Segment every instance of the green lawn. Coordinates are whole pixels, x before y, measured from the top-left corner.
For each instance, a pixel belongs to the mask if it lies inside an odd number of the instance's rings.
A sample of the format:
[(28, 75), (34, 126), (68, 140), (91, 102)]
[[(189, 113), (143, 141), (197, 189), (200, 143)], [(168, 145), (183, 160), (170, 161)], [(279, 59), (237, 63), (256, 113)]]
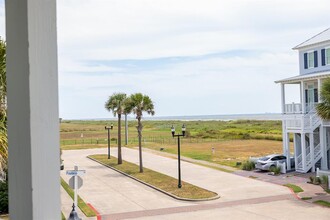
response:
[[(236, 121), (143, 121), (144, 126), (143, 131), (142, 144), (143, 148), (148, 148), (159, 151), (162, 147), (164, 149), (161, 151), (177, 155), (177, 139), (171, 136), (170, 128), (173, 123), (179, 133), (182, 123), (185, 123), (187, 128), (187, 137), (181, 139), (181, 152), (182, 156), (228, 166), (235, 167), (237, 162), (244, 162), (250, 157), (260, 157), (268, 154), (281, 153), (282, 149), (281, 135), (282, 129), (280, 121), (263, 121), (240, 120)], [(97, 148), (102, 148), (107, 147), (107, 133), (104, 129), (104, 125), (113, 123), (115, 127), (111, 132), (111, 147), (117, 146), (117, 136), (116, 121), (63, 121), (61, 124), (61, 148), (64, 150)], [(136, 121), (129, 121), (129, 141), (127, 147), (136, 148), (138, 145), (138, 141), (136, 129)], [(124, 132), (124, 126), (122, 126), (122, 145), (125, 145)], [(216, 152), (211, 152), (213, 147)], [(293, 153), (293, 145), (291, 150)]]
[(135, 164), (125, 161), (120, 165), (117, 164), (117, 159), (114, 157), (110, 160), (107, 159), (107, 155), (92, 155), (88, 156), (100, 162), (123, 172), (142, 181), (154, 186), (160, 189), (178, 197), (188, 199), (202, 199), (211, 198), (217, 196), (217, 193), (212, 192), (182, 181), (182, 188), (178, 188), (178, 180), (174, 178), (158, 172), (145, 168), (143, 173), (139, 173), (139, 166)]
[(283, 186), (285, 186), (292, 189), (294, 193), (299, 193), (304, 191), (302, 188), (296, 185), (292, 184), (286, 184)]
[(323, 206), (330, 207), (330, 202), (325, 201), (321, 200), (318, 200), (313, 203), (315, 203)]

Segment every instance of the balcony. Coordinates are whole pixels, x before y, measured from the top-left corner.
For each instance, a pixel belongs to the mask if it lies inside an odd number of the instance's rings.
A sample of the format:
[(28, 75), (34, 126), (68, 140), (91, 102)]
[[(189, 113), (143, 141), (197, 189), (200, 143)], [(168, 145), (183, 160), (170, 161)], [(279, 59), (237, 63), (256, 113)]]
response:
[(284, 113), (287, 114), (302, 114), (302, 107), (301, 103), (293, 103), (291, 104), (285, 104)]
[(319, 103), (315, 102), (311, 102), (313, 103), (306, 103), (305, 106), (305, 112), (303, 112), (302, 105), (303, 104), (299, 103), (285, 104), (284, 109), (284, 114), (300, 114), (307, 113), (311, 111), (314, 111), (316, 106)]
[(321, 119), (317, 114), (315, 110), (315, 108), (313, 108), (306, 114), (298, 114), (298, 112), (295, 113), (297, 114), (286, 114), (283, 119), (284, 125), (286, 130), (290, 131), (311, 132), (317, 127), (321, 124), (322, 120)]

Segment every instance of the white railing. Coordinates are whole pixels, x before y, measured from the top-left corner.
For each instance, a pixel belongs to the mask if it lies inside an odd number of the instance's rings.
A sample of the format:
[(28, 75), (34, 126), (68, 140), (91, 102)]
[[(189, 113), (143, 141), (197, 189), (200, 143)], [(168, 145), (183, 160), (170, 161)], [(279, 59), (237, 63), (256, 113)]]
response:
[(329, 170), (325, 171), (327, 170), (320, 170), (318, 167), (316, 170), (316, 176), (320, 176), (318, 177), (325, 176), (329, 176), (330, 175), (330, 171)]
[(306, 103), (305, 106), (305, 112), (303, 112), (302, 105), (301, 103), (297, 103), (285, 104), (284, 109), (284, 113), (287, 114), (298, 114), (307, 113), (313, 111), (315, 111), (315, 108), (318, 103), (314, 102), (312, 103)]
[(308, 112), (314, 111), (315, 113), (315, 108), (318, 103), (314, 102), (312, 103), (306, 103), (305, 107), (305, 111)]
[(321, 154), (321, 147), (319, 143), (315, 148), (314, 151), (314, 160), (316, 160)]
[(315, 110), (316, 109), (313, 109), (303, 116), (303, 114), (297, 115), (285, 115), (284, 118), (285, 122), (285, 126), (287, 130), (306, 130), (308, 131), (313, 130), (318, 126), (320, 125), (321, 121), (320, 117), (317, 114)]
[(306, 168), (307, 170), (312, 166), (312, 162), (310, 153), (306, 155)]
[(299, 103), (293, 103), (291, 104), (285, 104), (285, 106), (284, 113), (291, 114), (301, 114), (302, 112), (302, 105)]
[(302, 169), (302, 154), (300, 154), (297, 158), (298, 169)]

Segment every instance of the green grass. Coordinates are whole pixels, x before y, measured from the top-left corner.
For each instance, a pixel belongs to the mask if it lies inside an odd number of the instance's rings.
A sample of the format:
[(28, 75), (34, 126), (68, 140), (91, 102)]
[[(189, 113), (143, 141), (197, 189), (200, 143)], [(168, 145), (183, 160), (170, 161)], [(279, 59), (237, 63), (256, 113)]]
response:
[(303, 197), (300, 199), (305, 200), (309, 200), (313, 198), (311, 197)]
[[(78, 196), (78, 206), (85, 215), (85, 216), (90, 217), (95, 217), (96, 215), (96, 214), (93, 209), (92, 209), (83, 201), (79, 195)], [(62, 186), (72, 199), (74, 199), (74, 192), (68, 184), (61, 178), (61, 184)]]
[(123, 172), (129, 175), (149, 184), (169, 193), (176, 196), (181, 198), (192, 199), (202, 199), (211, 198), (217, 196), (217, 193), (212, 192), (182, 181), (182, 188), (178, 188), (178, 180), (174, 178), (158, 172), (145, 168), (143, 173), (139, 173), (139, 166), (135, 164), (125, 161), (120, 165), (117, 164), (117, 159), (114, 157), (110, 160), (107, 159), (107, 155), (92, 155), (88, 157), (90, 157), (105, 164)]
[[(248, 160), (250, 156), (257, 157), (282, 152), (282, 145), (281, 138), (282, 130), (281, 121), (266, 121), (238, 120), (236, 121), (188, 121), (184, 122), (187, 128), (187, 137), (181, 139), (181, 155), (187, 157), (198, 160), (205, 161), (237, 168), (236, 163)], [(61, 124), (61, 148), (64, 150), (102, 148), (107, 146), (107, 133), (104, 129), (105, 124), (113, 123), (115, 128), (111, 133), (111, 146), (117, 146), (117, 121), (63, 121)], [(143, 148), (148, 148), (159, 151), (160, 148), (165, 148), (165, 152), (177, 155), (177, 139), (171, 137), (170, 128), (172, 124), (179, 130), (182, 125), (183, 121), (143, 121), (143, 131), (142, 144)], [(134, 148), (138, 146), (138, 142), (135, 119), (128, 122), (129, 132), (129, 142), (126, 147)], [(124, 145), (124, 126), (122, 126), (122, 145)], [(212, 153), (212, 147), (215, 147), (215, 153)], [(291, 150), (293, 153), (293, 145)], [(83, 133), (83, 138), (80, 137)]]
[(65, 216), (64, 215), (62, 211), (61, 214), (61, 218), (62, 220), (66, 220)]
[(323, 206), (330, 207), (330, 202), (329, 202), (322, 200), (318, 200), (313, 203), (315, 203)]
[(88, 149), (102, 148), (106, 148), (108, 146), (104, 144), (87, 144), (85, 145), (65, 145), (60, 148), (63, 150), (73, 150)]
[[(244, 139), (256, 139), (275, 140), (280, 141), (282, 137), (282, 130), (281, 121), (270, 121), (248, 120), (235, 120), (233, 121), (188, 121), (184, 122), (187, 128), (187, 137), (195, 139), (216, 139), (221, 140)], [(66, 140), (70, 143), (69, 140), (73, 140), (75, 143), (84, 141), (89, 144), (91, 138), (98, 139), (98, 141), (103, 143), (107, 136), (103, 126), (112, 123), (116, 126), (117, 121), (81, 121), (77, 120), (75, 121), (63, 121), (61, 124), (61, 141)], [(170, 128), (173, 124), (177, 129), (181, 128), (183, 121), (149, 121), (145, 120), (142, 122), (144, 126), (143, 133), (144, 138), (151, 137), (159, 141), (165, 138), (167, 140), (171, 139)], [(129, 135), (130, 139), (136, 138), (136, 121), (131, 119), (128, 123)], [(116, 140), (117, 136), (111, 136)], [(81, 138), (81, 133), (83, 133), (83, 138)], [(115, 131), (112, 132), (114, 135)]]
[(286, 184), (283, 186), (285, 186), (293, 190), (294, 193), (299, 193), (304, 191), (302, 188), (296, 185), (292, 184)]

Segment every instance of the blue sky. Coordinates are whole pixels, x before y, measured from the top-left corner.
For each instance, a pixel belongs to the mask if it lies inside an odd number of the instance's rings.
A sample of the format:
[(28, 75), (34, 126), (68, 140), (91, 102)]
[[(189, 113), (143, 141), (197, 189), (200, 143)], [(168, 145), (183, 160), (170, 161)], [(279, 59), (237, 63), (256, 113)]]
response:
[[(133, 0), (58, 0), (58, 40), (60, 117), (68, 119), (93, 118), (105, 118), (113, 116), (104, 109), (104, 104), (109, 95), (115, 92), (124, 92), (128, 94), (139, 92), (149, 95), (155, 103), (156, 116), (222, 114), (232, 114), (280, 112), (280, 86), (275, 84), (275, 80), (298, 75), (298, 53), (291, 48), (329, 27), (330, 14), (328, 10), (330, 4), (329, 0), (294, 0), (290, 1), (250, 0)], [(5, 36), (3, 0), (0, 0), (0, 36)], [(290, 88), (287, 97), (288, 102), (296, 101), (298, 89)]]

